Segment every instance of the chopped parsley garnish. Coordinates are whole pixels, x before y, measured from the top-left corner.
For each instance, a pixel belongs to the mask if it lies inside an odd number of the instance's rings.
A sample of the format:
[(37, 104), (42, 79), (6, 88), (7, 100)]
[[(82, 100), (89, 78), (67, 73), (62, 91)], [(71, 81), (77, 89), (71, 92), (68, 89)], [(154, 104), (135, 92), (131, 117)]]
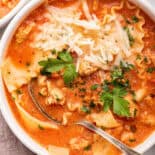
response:
[(149, 69), (148, 67), (146, 71), (149, 73), (151, 73), (155, 72), (155, 67), (149, 67)]
[(79, 88), (79, 92), (86, 92), (86, 88)]
[(106, 112), (112, 107), (113, 101), (113, 94), (110, 92), (103, 92), (100, 97), (100, 99), (104, 104), (104, 111)]
[(89, 114), (91, 112), (89, 107), (85, 106), (82, 106), (81, 109), (82, 112)]
[(111, 80), (107, 81), (105, 81), (102, 88), (103, 88), (103, 90), (100, 96), (100, 100), (103, 102), (104, 106), (103, 110), (106, 111), (107, 111), (110, 109), (112, 109), (114, 113), (118, 115), (119, 116), (130, 117), (129, 104), (129, 102), (125, 99), (123, 98), (126, 96), (130, 89), (130, 85), (128, 79), (124, 79), (125, 73), (133, 69), (134, 67), (133, 65), (128, 63), (120, 62), (120, 66), (116, 66), (111, 73)]
[(137, 54), (136, 60), (141, 60), (141, 55), (139, 54)]
[(138, 23), (139, 22), (139, 18), (135, 16), (132, 16), (131, 19), (126, 19), (125, 17), (125, 20), (127, 24), (131, 24)]
[(91, 108), (95, 108), (96, 105), (95, 105), (94, 101), (90, 101), (89, 107)]
[(114, 113), (120, 116), (124, 116), (128, 117), (130, 116), (129, 107), (129, 102), (123, 98), (126, 94), (128, 92), (124, 91), (126, 90), (121, 88), (117, 87), (119, 88), (115, 88), (111, 91), (107, 92), (103, 92), (100, 97), (101, 100), (104, 104), (104, 111), (108, 111), (111, 107), (112, 108)]
[(30, 66), (30, 62), (26, 62), (26, 66), (29, 67)]
[(120, 66), (124, 72), (127, 72), (133, 69), (134, 69), (134, 65), (133, 64), (129, 64), (127, 61), (126, 63), (121, 61), (120, 64)]
[[(132, 90), (130, 90), (130, 94), (132, 95), (132, 99), (135, 103), (136, 101), (136, 95), (134, 91)], [(134, 116), (135, 116), (135, 115), (134, 114)]]
[(126, 19), (126, 23), (129, 24), (131, 24), (130, 20)]
[(135, 139), (129, 139), (129, 142), (135, 142), (137, 140)]
[(123, 78), (123, 72), (121, 68), (117, 67), (115, 67), (111, 74), (112, 81), (113, 80), (117, 80), (115, 79), (121, 78), (119, 79)]
[(65, 50), (61, 52), (58, 54), (58, 59), (64, 61), (62, 62), (71, 63), (73, 62), (73, 58), (72, 57), (68, 51)]
[(122, 85), (126, 87), (130, 86), (129, 85), (128, 80), (125, 80), (124, 78), (124, 74), (127, 72), (132, 70), (133, 68), (134, 70), (134, 65), (132, 64), (127, 63), (129, 62), (122, 62), (121, 60), (120, 65), (121, 66), (115, 66), (112, 72), (111, 71), (111, 76), (113, 84), (113, 85), (117, 86), (115, 85)]
[(57, 53), (55, 49), (51, 50), (51, 52), (53, 55)]
[(21, 93), (22, 95), (22, 91), (19, 89), (17, 89), (16, 92), (16, 94), (20, 95)]
[(113, 109), (114, 113), (120, 116), (123, 116), (130, 117), (129, 106), (129, 102), (122, 97), (115, 95), (113, 97)]
[(133, 45), (135, 40), (130, 31), (128, 27), (125, 26), (124, 29), (126, 32), (127, 33), (130, 44), (131, 48)]
[(109, 91), (109, 85), (110, 83), (106, 80), (105, 80), (103, 85), (102, 86), (103, 90), (105, 91)]
[(63, 76), (63, 77), (65, 84), (70, 85), (68, 84), (72, 83), (77, 76), (76, 68), (74, 64), (70, 64), (66, 66), (65, 69)]
[(43, 128), (39, 123), (38, 127), (40, 130), (44, 130), (44, 126)]
[(11, 96), (12, 100), (15, 101), (16, 100), (15, 97)]
[(38, 95), (44, 97), (44, 95), (40, 92), (38, 92)]
[(145, 56), (143, 60), (145, 63), (148, 63), (148, 58)]
[(64, 68), (66, 64), (61, 60), (57, 59), (49, 58), (46, 60), (41, 61), (40, 60), (39, 65), (43, 67), (41, 71), (42, 75), (44, 72), (45, 75), (51, 73), (53, 73), (59, 71)]
[(139, 18), (135, 16), (132, 16), (132, 19), (133, 23), (138, 23), (139, 22)]
[(89, 151), (90, 150), (92, 146), (91, 145), (87, 145), (89, 146), (84, 147), (84, 151)]
[(91, 90), (95, 90), (100, 86), (97, 84), (95, 84), (91, 86)]
[(65, 84), (68, 85), (72, 83), (76, 77), (77, 75), (76, 68), (73, 62), (73, 59), (69, 52), (65, 50), (61, 52), (60, 52), (57, 57), (56, 59), (52, 58), (48, 58), (47, 60), (40, 61), (39, 64), (41, 67), (42, 65), (41, 74), (46, 75), (50, 75), (52, 73), (57, 72), (61, 70), (64, 70), (63, 77)]

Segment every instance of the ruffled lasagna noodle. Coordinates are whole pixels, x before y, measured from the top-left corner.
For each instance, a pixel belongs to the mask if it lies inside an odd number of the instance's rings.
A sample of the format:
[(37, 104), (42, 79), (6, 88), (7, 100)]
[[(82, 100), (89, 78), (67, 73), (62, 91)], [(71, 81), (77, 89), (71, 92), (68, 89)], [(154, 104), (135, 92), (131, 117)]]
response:
[[(21, 125), (30, 135), (34, 139), (48, 150), (49, 154), (60, 155), (117, 155), (121, 153), (113, 146), (95, 134), (90, 132), (82, 127), (73, 124), (78, 120), (85, 119), (93, 123), (117, 138), (126, 144), (132, 147), (141, 143), (154, 131), (155, 125), (155, 101), (155, 91), (152, 87), (155, 83), (155, 69), (154, 58), (153, 38), (155, 37), (154, 24), (141, 10), (127, 1), (112, 0), (110, 1), (94, 0), (62, 1), (48, 0), (48, 3), (44, 4), (33, 12), (18, 28), (10, 44), (2, 65), (2, 73), (4, 82), (11, 107), (16, 117)], [(38, 100), (49, 114), (62, 121), (62, 126), (57, 125), (45, 118), (35, 106), (28, 91), (28, 85), (33, 79), (36, 83), (33, 86)], [(140, 136), (142, 131), (144, 136)]]

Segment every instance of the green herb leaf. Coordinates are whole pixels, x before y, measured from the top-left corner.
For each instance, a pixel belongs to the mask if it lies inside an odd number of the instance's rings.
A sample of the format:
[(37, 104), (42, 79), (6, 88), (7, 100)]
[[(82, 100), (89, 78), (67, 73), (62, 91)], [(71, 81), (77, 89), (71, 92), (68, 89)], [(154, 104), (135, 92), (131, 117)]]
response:
[(146, 71), (149, 73), (151, 73), (155, 72), (155, 67), (149, 67), (149, 69), (148, 67)]
[(16, 94), (20, 95), (21, 93), (22, 95), (22, 91), (19, 89), (17, 89), (16, 92)]
[(135, 142), (137, 140), (135, 139), (129, 139), (129, 142)]
[(59, 52), (57, 59), (51, 58), (39, 62), (39, 65), (42, 66), (41, 73), (41, 74), (46, 75), (50, 75), (50, 73), (53, 73), (61, 70), (64, 69), (64, 73), (63, 76), (65, 84), (69, 85), (69, 84), (73, 82), (73, 81), (76, 77), (77, 75), (75, 65), (73, 63), (73, 59), (71, 55), (65, 50), (61, 51), (63, 52)]
[(90, 101), (89, 107), (91, 108), (95, 108), (96, 105), (95, 105), (94, 101)]
[(100, 97), (100, 99), (104, 104), (104, 111), (106, 112), (112, 107), (113, 101), (113, 97), (112, 93), (108, 92), (103, 92)]
[(44, 130), (44, 126), (43, 128), (39, 123), (38, 127), (40, 130)]
[(89, 107), (85, 106), (82, 106), (81, 109), (82, 112), (89, 114), (91, 112)]
[(128, 27), (124, 27), (124, 29), (126, 32), (127, 33), (130, 44), (131, 48), (133, 45), (135, 40), (131, 34), (131, 33)]
[(124, 116), (129, 117), (130, 116), (129, 107), (129, 102), (126, 100), (120, 97), (115, 95), (113, 98), (113, 109), (114, 113), (120, 116)]
[(111, 84), (116, 87), (122, 87), (129, 88), (130, 86), (129, 81), (126, 79), (124, 79), (124, 74), (127, 72), (131, 71), (134, 67), (134, 65), (130, 64), (126, 62), (126, 63), (121, 61), (120, 64), (120, 66), (115, 66), (112, 72), (111, 71), (111, 76), (112, 80), (110, 84)]
[(118, 79), (123, 78), (123, 73), (121, 69), (122, 68), (116, 67), (115, 67), (111, 73), (111, 77), (113, 81), (114, 80)]
[(109, 89), (110, 91), (109, 86), (111, 83), (110, 83), (106, 80), (105, 80), (103, 85), (102, 83), (102, 87), (104, 91), (109, 91)]
[(91, 90), (95, 90), (100, 86), (97, 84), (95, 84), (91, 86)]
[(71, 57), (70, 53), (66, 52), (68, 51), (62, 51), (64, 52), (60, 52), (58, 55), (58, 59), (62, 60), (63, 61), (68, 63), (72, 63), (73, 61), (72, 57)]
[(52, 49), (54, 50), (51, 50), (51, 52), (53, 55), (57, 53), (56, 49)]
[(25, 66), (26, 65), (28, 67), (32, 64), (30, 62), (26, 62)]
[(122, 88), (117, 87), (113, 89), (112, 92), (103, 92), (100, 97), (100, 99), (104, 104), (104, 110), (105, 112), (109, 110), (112, 106), (113, 104), (113, 109), (114, 113), (120, 116), (124, 116), (128, 117), (130, 116), (129, 109), (128, 105), (129, 105), (128, 101), (122, 98), (127, 94), (127, 91), (123, 88)]
[(148, 63), (148, 58), (145, 56), (143, 60), (145, 63)]
[(43, 66), (42, 72), (45, 73), (53, 73), (59, 71), (64, 68), (65, 65), (63, 61), (62, 60), (54, 59), (47, 59), (49, 60), (40, 61), (39, 64), (41, 66)]
[(90, 150), (92, 146), (91, 145), (87, 145), (89, 146), (84, 147), (84, 151), (86, 151)]
[(127, 24), (131, 24), (131, 21), (127, 19), (125, 20)]
[(120, 61), (120, 65), (121, 69), (125, 72), (127, 72), (133, 69), (134, 69), (134, 65), (132, 64), (130, 64), (127, 62)]
[(136, 60), (141, 60), (141, 56), (142, 55), (138, 54), (137, 53)]
[(139, 22), (139, 18), (135, 16), (132, 16), (132, 20), (134, 24), (135, 23)]
[(126, 89), (125, 88), (121, 88), (117, 87), (113, 89), (113, 95), (120, 97), (124, 97), (127, 93)]
[(68, 85), (73, 82), (73, 81), (77, 76), (76, 68), (75, 65), (71, 64), (70, 64), (65, 67), (65, 71), (63, 77), (65, 84)]
[(124, 79), (125, 73), (133, 69), (134, 67), (133, 65), (126, 62), (120, 62), (120, 66), (116, 66), (111, 73), (111, 80), (107, 81), (104, 81), (103, 87), (103, 91), (100, 96), (100, 101), (104, 102), (103, 103), (103, 107), (104, 111), (108, 111), (109, 109), (113, 110), (114, 113), (120, 116), (129, 117), (130, 115), (129, 106), (129, 102), (126, 100), (124, 98), (130, 90), (130, 84), (128, 79)]
[(86, 88), (79, 88), (79, 92), (86, 92)]

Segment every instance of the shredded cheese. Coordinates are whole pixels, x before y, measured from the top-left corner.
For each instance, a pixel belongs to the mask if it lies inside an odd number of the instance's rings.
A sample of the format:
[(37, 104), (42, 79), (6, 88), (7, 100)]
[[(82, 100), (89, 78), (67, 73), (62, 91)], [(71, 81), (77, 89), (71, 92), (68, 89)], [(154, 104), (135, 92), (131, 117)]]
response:
[[(36, 37), (32, 45), (34, 47), (40, 49), (44, 51), (48, 51), (54, 49), (60, 51), (65, 48), (68, 48), (70, 52), (76, 52), (79, 57), (76, 67), (78, 72), (79, 66), (81, 62), (80, 59), (91, 62), (93, 65), (103, 69), (111, 69), (107, 62), (114, 62), (115, 56), (119, 60), (116, 55), (119, 55), (119, 58), (128, 57), (131, 55), (130, 45), (127, 34), (123, 29), (119, 21), (116, 16), (110, 14), (100, 20), (94, 14), (90, 14), (88, 5), (86, 0), (82, 1), (78, 1), (76, 5), (61, 9), (62, 8), (58, 8), (51, 6), (46, 7), (48, 11), (44, 16), (50, 20), (39, 27), (40, 33)], [(87, 19), (81, 19), (82, 11)], [(79, 4), (82, 4), (82, 10), (80, 10)]]
[(87, 0), (80, 0), (82, 1), (82, 5), (83, 9), (85, 15), (88, 20), (92, 20), (91, 14), (90, 14), (88, 5), (87, 4)]

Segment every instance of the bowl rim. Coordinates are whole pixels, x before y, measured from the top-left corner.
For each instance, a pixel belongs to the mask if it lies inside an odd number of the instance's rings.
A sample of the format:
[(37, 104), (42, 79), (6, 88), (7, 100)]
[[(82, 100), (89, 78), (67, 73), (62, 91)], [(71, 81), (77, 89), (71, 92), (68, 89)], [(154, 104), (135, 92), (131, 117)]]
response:
[(8, 23), (10, 19), (14, 17), (17, 12), (21, 9), (22, 9), (22, 7), (30, 0), (20, 0), (18, 3), (10, 12), (0, 19), (0, 28), (2, 28)]
[[(40, 145), (28, 135), (24, 129), (20, 126), (18, 122), (14, 116), (10, 107), (7, 100), (5, 93), (2, 77), (1, 72), (0, 73), (0, 86), (3, 86), (1, 87), (0, 88), (0, 109), (2, 113), (2, 115), (7, 123), (9, 127), (13, 132), (16, 137), (28, 148), (35, 153), (36, 153), (39, 155), (48, 155), (48, 154), (47, 150)], [(28, 15), (30, 13), (45, 1), (43, 0), (33, 0), (24, 6), (22, 10), (15, 16), (8, 26), (3, 34), (0, 44), (0, 63), (1, 65), (4, 55), (5, 51), (6, 51), (9, 44), (11, 40), (13, 35), (20, 24)], [(155, 11), (153, 7), (147, 1), (143, 0), (128, 0), (135, 4), (139, 6), (142, 9), (155, 21)], [(155, 144), (155, 132), (153, 132), (145, 141), (133, 149), (141, 153), (143, 153), (149, 149), (149, 148)]]

